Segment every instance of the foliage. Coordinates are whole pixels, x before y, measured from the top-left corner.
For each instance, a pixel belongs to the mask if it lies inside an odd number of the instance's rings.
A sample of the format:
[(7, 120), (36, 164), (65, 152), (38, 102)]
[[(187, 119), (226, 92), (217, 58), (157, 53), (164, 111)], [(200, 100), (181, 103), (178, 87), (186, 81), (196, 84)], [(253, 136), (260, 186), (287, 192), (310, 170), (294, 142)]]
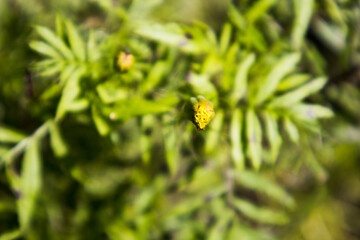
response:
[[(0, 17), (5, 20), (2, 27), (8, 31), (0, 32), (1, 60), (10, 67), (0, 67), (0, 172), (0, 183), (4, 188), (0, 193), (0, 239), (182, 239), (290, 239), (356, 239), (359, 223), (347, 223), (347, 218), (360, 211), (354, 207), (331, 197), (341, 188), (335, 185), (359, 187), (359, 181), (353, 178), (360, 172), (355, 160), (359, 157), (358, 145), (359, 93), (356, 75), (358, 71), (358, 9), (352, 1), (278, 1), (270, 0), (248, 1), (174, 1), (139, 0), (127, 1), (93, 0), (86, 8), (77, 1), (68, 6), (51, 0), (48, 5), (33, 0), (28, 2), (18, 0), (15, 6), (9, 1), (0, 2)], [(207, 3), (215, 9), (206, 13), (225, 17), (214, 25), (200, 14)], [(17, 11), (21, 11), (31, 23), (13, 23)], [(360, 192), (344, 192), (344, 199), (360, 200)], [(350, 173), (345, 182), (336, 171), (337, 167)], [(24, 36), (20, 43), (13, 42), (17, 30)], [(320, 229), (316, 234), (308, 230), (314, 225)], [(58, 8), (62, 9), (54, 19), (52, 13)], [(27, 69), (25, 84), (22, 79)], [(345, 158), (348, 165), (340, 163)]]

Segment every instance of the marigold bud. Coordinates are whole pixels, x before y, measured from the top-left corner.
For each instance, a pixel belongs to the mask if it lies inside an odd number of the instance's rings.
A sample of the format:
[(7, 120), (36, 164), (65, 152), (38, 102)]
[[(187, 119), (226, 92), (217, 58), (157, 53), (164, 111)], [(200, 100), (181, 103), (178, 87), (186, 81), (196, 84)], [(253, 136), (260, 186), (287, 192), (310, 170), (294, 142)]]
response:
[(196, 126), (198, 130), (204, 130), (206, 126), (214, 116), (215, 114), (212, 103), (202, 96), (198, 96), (196, 99), (192, 97), (193, 107), (193, 122)]
[(135, 59), (133, 55), (129, 53), (124, 52), (120, 52), (117, 59), (117, 65), (121, 71), (128, 71), (134, 65), (135, 61)]

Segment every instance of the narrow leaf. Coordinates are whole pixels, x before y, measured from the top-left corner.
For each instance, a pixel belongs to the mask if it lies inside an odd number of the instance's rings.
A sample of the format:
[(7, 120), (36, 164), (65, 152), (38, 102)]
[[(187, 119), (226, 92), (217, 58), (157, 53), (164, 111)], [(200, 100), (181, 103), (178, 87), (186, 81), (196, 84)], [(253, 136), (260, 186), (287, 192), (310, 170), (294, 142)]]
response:
[(285, 94), (275, 98), (269, 105), (271, 107), (288, 107), (293, 105), (294, 104), (299, 102), (308, 96), (317, 92), (321, 89), (323, 88), (327, 81), (325, 77), (320, 77), (316, 79), (315, 79), (296, 89)]
[(320, 118), (329, 118), (334, 116), (334, 114), (330, 109), (320, 105), (312, 104), (300, 104), (293, 106), (289, 109), (288, 113), (295, 119), (303, 119), (308, 120)]
[(282, 78), (295, 69), (295, 67), (301, 56), (297, 53), (292, 53), (281, 58), (275, 65), (271, 71), (264, 80), (256, 96), (256, 104), (260, 104), (261, 103), (265, 100), (272, 95)]
[(285, 117), (284, 120), (284, 127), (290, 138), (294, 143), (298, 143), (300, 138), (299, 131), (295, 124), (287, 117)]
[(57, 59), (61, 59), (62, 57), (53, 47), (49, 45), (44, 42), (40, 41), (33, 41), (29, 44), (31, 48), (39, 53), (44, 55), (47, 56)]
[(219, 139), (221, 134), (221, 130), (223, 125), (224, 118), (224, 114), (223, 111), (219, 110), (218, 110), (215, 115), (213, 119), (211, 121), (208, 126), (209, 127), (208, 131), (208, 135), (206, 139), (205, 147), (205, 151), (206, 153), (217, 152), (217, 147), (219, 143)]
[(242, 141), (242, 137), (241, 139), (243, 128), (243, 118), (241, 110), (237, 108), (232, 114), (231, 121), (230, 130), (231, 150), (231, 155), (236, 167), (240, 170), (243, 170), (245, 166), (245, 161), (243, 152)]
[(251, 24), (264, 15), (268, 10), (271, 7), (278, 1), (274, 0), (258, 0), (260, 1), (256, 1), (252, 7), (246, 12), (245, 18), (248, 20), (249, 24)]
[(167, 164), (171, 174), (173, 175), (177, 173), (178, 169), (179, 161), (179, 139), (176, 133), (175, 126), (173, 123), (174, 119), (169, 115), (164, 115), (163, 120), (163, 131), (165, 147), (165, 152)]
[(73, 60), (74, 58), (73, 54), (63, 41), (50, 30), (44, 27), (38, 26), (37, 25), (36, 29), (39, 34), (51, 45), (59, 51), (66, 59)]
[(264, 115), (264, 122), (265, 120), (267, 138), (270, 145), (270, 161), (274, 164), (279, 154), (279, 151), (282, 144), (282, 140), (281, 136), (279, 132), (277, 120), (275, 118), (272, 113), (265, 112)]
[(295, 201), (282, 187), (257, 173), (249, 171), (242, 171), (234, 174), (236, 182), (245, 187), (254, 191), (258, 192), (263, 193), (290, 209), (293, 209), (295, 206)]
[(295, 0), (294, 3), (295, 19), (294, 24), (291, 35), (291, 40), (293, 47), (297, 49), (301, 46), (304, 39), (305, 34), (309, 25), (312, 14), (314, 0)]
[(94, 106), (92, 108), (92, 117), (94, 122), (97, 129), (100, 134), (100, 135), (104, 136), (108, 134), (110, 130), (110, 127), (106, 121), (100, 114), (99, 110)]
[(0, 126), (0, 142), (7, 143), (16, 143), (20, 141), (26, 137), (24, 134), (14, 129), (8, 127), (2, 126)]
[(50, 141), (51, 146), (54, 152), (57, 157), (61, 157), (65, 156), (68, 152), (68, 148), (65, 142), (64, 141), (59, 128), (57, 124), (53, 120), (49, 120)]
[(259, 222), (277, 225), (281, 225), (286, 224), (289, 220), (288, 216), (282, 211), (269, 209), (268, 208), (260, 207), (256, 206), (249, 202), (241, 199), (234, 199), (233, 203), (236, 208), (246, 216), (251, 219)]
[(67, 31), (70, 44), (71, 48), (78, 60), (85, 61), (86, 59), (85, 45), (84, 42), (80, 36), (79, 32), (73, 24), (72, 22), (68, 21), (66, 21), (65, 24)]
[(227, 50), (229, 46), (230, 41), (232, 32), (232, 28), (230, 24), (228, 23), (226, 23), (223, 28), (223, 29), (220, 40), (220, 54), (224, 54)]
[(260, 123), (258, 118), (254, 111), (255, 110), (249, 109), (246, 114), (246, 125), (247, 147), (247, 156), (250, 158), (252, 166), (258, 171), (261, 165), (262, 151), (262, 132)]
[(24, 230), (28, 228), (33, 217), (35, 212), (35, 207), (37, 198), (39, 194), (41, 187), (41, 165), (40, 148), (40, 144), (39, 139), (33, 138), (29, 143), (26, 150), (23, 161), (22, 165), (21, 180), (21, 196), (18, 202), (18, 208), (20, 227)]
[(255, 60), (255, 55), (253, 54), (249, 54), (239, 65), (236, 73), (233, 91), (232, 95), (232, 99), (235, 103), (243, 97), (246, 91), (247, 87), (249, 69), (253, 64)]
[(299, 86), (306, 82), (310, 79), (310, 76), (307, 74), (294, 74), (286, 78), (280, 82), (277, 88), (277, 91), (286, 91)]

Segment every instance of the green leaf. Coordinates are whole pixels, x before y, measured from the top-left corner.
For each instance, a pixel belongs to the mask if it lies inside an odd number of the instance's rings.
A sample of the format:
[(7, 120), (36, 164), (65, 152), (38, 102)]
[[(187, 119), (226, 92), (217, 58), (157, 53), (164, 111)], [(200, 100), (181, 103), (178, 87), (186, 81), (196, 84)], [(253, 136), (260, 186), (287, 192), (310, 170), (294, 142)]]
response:
[(229, 18), (239, 30), (245, 30), (246, 26), (246, 21), (244, 17), (245, 16), (242, 16), (236, 7), (232, 4), (229, 5), (228, 16)]
[(197, 94), (198, 95), (202, 95), (208, 99), (210, 99), (212, 101), (215, 99), (217, 99), (217, 91), (214, 85), (210, 80), (210, 76), (206, 74), (199, 75), (194, 73), (190, 73), (189, 78), (189, 83), (190, 85)]
[(39, 34), (51, 45), (61, 53), (66, 59), (73, 60), (74, 58), (73, 54), (63, 41), (50, 30), (44, 27), (38, 26), (37, 25), (36, 29)]
[(148, 75), (148, 76), (140, 87), (140, 92), (145, 93), (146, 93), (154, 89), (166, 75), (170, 69), (166, 61), (159, 61), (155, 63), (155, 64), (151, 69)]
[(8, 231), (10, 232), (1, 233), (0, 238), (0, 240), (12, 240), (19, 239), (22, 235), (22, 231), (19, 229), (15, 229), (17, 230)]
[(178, 170), (179, 160), (179, 137), (176, 131), (173, 117), (169, 115), (164, 115), (163, 118), (163, 130), (165, 149), (166, 159), (168, 167), (172, 176), (176, 174)]
[(311, 19), (314, 1), (312, 0), (295, 0), (294, 3), (295, 19), (294, 24), (291, 35), (291, 42), (293, 47), (297, 49), (301, 47), (303, 40)]
[(228, 23), (226, 23), (223, 28), (223, 29), (220, 40), (220, 54), (225, 54), (229, 46), (231, 38), (232, 30), (232, 28), (230, 24)]
[(236, 167), (240, 170), (243, 170), (245, 166), (245, 158), (243, 152), (242, 140), (243, 122), (243, 118), (241, 110), (237, 108), (233, 112), (231, 118), (230, 131), (231, 151), (231, 155)]
[(87, 43), (87, 48), (88, 58), (89, 62), (94, 62), (98, 60), (100, 56), (100, 53), (96, 45), (96, 40), (94, 31), (90, 31), (89, 36), (88, 45)]
[(307, 74), (294, 74), (286, 78), (280, 82), (277, 88), (277, 91), (286, 91), (299, 86), (306, 82), (310, 79), (310, 76)]
[(97, 85), (96, 89), (102, 101), (107, 104), (119, 101), (127, 98), (128, 96), (128, 90), (125, 89), (118, 86), (117, 85), (117, 84), (112, 81), (107, 81), (107, 82)]
[(285, 117), (284, 120), (284, 127), (290, 138), (294, 143), (298, 143), (300, 138), (299, 131), (295, 124), (289, 119), (291, 118)]
[(256, 1), (252, 7), (246, 11), (246, 13), (245, 17), (250, 25), (252, 24), (261, 17), (265, 16), (264, 15), (268, 10), (271, 7), (278, 1), (274, 0), (258, 0), (260, 1)]
[(334, 116), (334, 114), (330, 109), (320, 105), (312, 104), (298, 104), (296, 105), (291, 107), (288, 112), (293, 118), (294, 119), (303, 119), (308, 120), (322, 118), (330, 118)]
[(257, 192), (263, 193), (290, 209), (293, 209), (295, 206), (295, 201), (282, 187), (257, 173), (249, 171), (243, 171), (234, 173), (236, 181), (243, 186)]
[(239, 221), (234, 221), (226, 239), (229, 240), (239, 240), (240, 235), (242, 240), (275, 240), (275, 238), (271, 237), (269, 233), (265, 232), (264, 234), (260, 229), (253, 229), (252, 227), (244, 225), (244, 223), (239, 224)]
[(248, 79), (248, 75), (250, 67), (252, 66), (255, 61), (255, 56), (254, 54), (250, 54), (239, 64), (235, 78), (234, 86), (232, 95), (231, 97), (233, 102), (235, 103), (243, 97), (246, 92)]
[(8, 127), (2, 126), (0, 126), (0, 142), (9, 143), (16, 143), (20, 141), (26, 137), (26, 135), (25, 135), (19, 131), (16, 130)]
[(54, 64), (50, 66), (49, 66), (43, 70), (41, 72), (40, 70), (40, 75), (44, 77), (47, 77), (52, 76), (61, 72), (64, 68), (64, 62), (58, 62)]
[(64, 141), (59, 128), (57, 124), (53, 120), (49, 120), (48, 123), (49, 123), (50, 139), (50, 143), (52, 148), (54, 152), (57, 157), (62, 157), (68, 154), (68, 148), (65, 142)]
[(289, 220), (288, 216), (282, 211), (278, 210), (273, 210), (268, 208), (255, 206), (252, 203), (245, 200), (240, 199), (236, 198), (238, 199), (234, 199), (233, 203), (236, 208), (246, 216), (251, 219), (259, 222), (277, 225), (281, 225), (286, 224)]
[(141, 118), (141, 131), (142, 133), (140, 137), (140, 144), (142, 156), (142, 159), (145, 164), (149, 163), (151, 158), (151, 154), (152, 146), (156, 143), (153, 143), (152, 133), (156, 119), (154, 115), (153, 115), (148, 114)]
[(308, 96), (317, 92), (326, 84), (327, 80), (325, 77), (320, 77), (318, 78), (313, 80), (292, 91), (288, 92), (287, 93), (275, 98), (270, 102), (269, 107), (289, 107), (299, 102)]
[(23, 160), (22, 164), (21, 179), (21, 196), (18, 201), (18, 209), (19, 219), (20, 225), (22, 230), (26, 230), (30, 225), (31, 220), (34, 216), (36, 203), (41, 187), (41, 168), (40, 145), (40, 139), (32, 138), (27, 147)]
[[(75, 101), (78, 96), (80, 93), (81, 89), (79, 85), (80, 84), (80, 80), (82, 76), (84, 73), (84, 69), (79, 67), (71, 73), (71, 74), (65, 85), (57, 110), (56, 115), (56, 119), (60, 119), (64, 117), (67, 111), (71, 110), (76, 110), (77, 105)], [(80, 105), (83, 104), (82, 102)]]
[(62, 57), (53, 47), (41, 41), (33, 41), (29, 44), (31, 48), (39, 53), (44, 55), (47, 56), (57, 59), (61, 59)]
[(178, 103), (179, 99), (176, 95), (168, 95), (159, 100), (155, 101), (148, 100), (141, 98), (135, 97), (128, 99), (122, 100), (118, 102), (113, 106), (106, 107), (104, 110), (110, 117), (113, 120), (127, 119), (135, 116), (167, 112), (173, 109), (176, 104)]
[(250, 159), (253, 167), (258, 171), (261, 165), (262, 151), (262, 132), (260, 122), (258, 118), (253, 109), (248, 109), (246, 115), (246, 125), (247, 147), (247, 155)]
[(96, 127), (99, 133), (103, 136), (107, 135), (110, 131), (110, 127), (106, 120), (101, 115), (99, 110), (94, 106), (92, 108), (92, 117)]
[(281, 136), (279, 132), (278, 125), (277, 121), (273, 114), (266, 112), (264, 114), (264, 118), (266, 129), (266, 133), (268, 141), (270, 145), (270, 161), (274, 164), (279, 154), (280, 148), (282, 144), (282, 140)]
[(261, 86), (256, 96), (255, 103), (258, 104), (262, 103), (265, 100), (272, 95), (282, 78), (289, 73), (294, 70), (296, 65), (300, 58), (300, 54), (296, 53), (292, 53), (285, 56), (280, 59), (275, 65), (271, 71), (266, 77), (261, 85)]
[(80, 61), (85, 61), (86, 59), (85, 45), (84, 42), (80, 36), (79, 32), (73, 24), (73, 23), (69, 21), (65, 21), (65, 25), (67, 30), (69, 40), (71, 48), (75, 55), (77, 59), (82, 60)]
[(231, 219), (232, 216), (233, 218), (233, 215), (227, 211), (226, 212), (222, 214), (221, 218), (218, 218), (217, 222), (215, 224), (209, 231), (207, 240), (221, 240), (225, 239), (225, 237), (228, 225)]
[(224, 114), (222, 110), (218, 110), (215, 115), (213, 119), (210, 122), (208, 126), (209, 126), (208, 133), (207, 138), (206, 136), (205, 150), (206, 153), (217, 152), (217, 146), (218, 146), (221, 133), (221, 130), (223, 126), (224, 116)]

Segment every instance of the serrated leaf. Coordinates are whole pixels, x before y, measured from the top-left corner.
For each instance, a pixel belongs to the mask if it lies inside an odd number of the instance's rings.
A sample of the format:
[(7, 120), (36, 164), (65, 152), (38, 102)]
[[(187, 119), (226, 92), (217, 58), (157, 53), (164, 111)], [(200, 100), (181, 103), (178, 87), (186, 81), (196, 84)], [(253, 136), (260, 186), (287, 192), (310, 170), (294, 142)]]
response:
[(249, 109), (246, 113), (246, 126), (247, 148), (247, 156), (250, 158), (252, 166), (257, 170), (260, 168), (262, 159), (262, 132), (260, 123), (258, 118), (253, 109)]
[(62, 59), (62, 57), (53, 47), (49, 45), (44, 42), (40, 41), (31, 41), (29, 45), (31, 48), (39, 53), (44, 55), (47, 56), (57, 59)]
[(103, 116), (101, 116), (100, 112), (94, 105), (92, 108), (92, 117), (96, 127), (99, 133), (103, 136), (107, 135), (110, 131), (110, 127), (106, 120), (105, 120)]
[(295, 19), (291, 35), (291, 42), (293, 47), (297, 49), (301, 46), (304, 39), (305, 34), (308, 27), (311, 19), (314, 1), (312, 0), (295, 0), (294, 3)]
[(255, 60), (255, 56), (256, 55), (252, 54), (247, 55), (244, 59), (239, 65), (236, 73), (234, 85), (233, 92), (231, 97), (233, 102), (235, 102), (235, 103), (243, 97), (247, 89), (248, 77), (249, 70), (250, 68), (253, 64)]
[(286, 224), (289, 220), (289, 218), (285, 212), (278, 210), (273, 210), (268, 208), (255, 206), (252, 203), (245, 200), (239, 199), (238, 198), (233, 200), (233, 203), (236, 208), (246, 216), (251, 219), (262, 223), (265, 223), (277, 225), (281, 225)]
[(36, 29), (39, 34), (51, 45), (61, 53), (65, 58), (69, 60), (73, 60), (75, 58), (70, 50), (62, 40), (62, 39), (58, 37), (55, 33), (45, 27), (37, 26)]
[(243, 118), (241, 110), (237, 108), (232, 114), (231, 118), (230, 131), (231, 151), (231, 155), (236, 167), (240, 170), (243, 170), (245, 166), (245, 159), (243, 151), (242, 140), (243, 122)]
[(26, 137), (26, 135), (25, 135), (19, 131), (8, 127), (2, 126), (0, 126), (0, 142), (7, 143), (16, 143), (20, 141)]
[(274, 164), (279, 154), (280, 148), (282, 144), (282, 139), (278, 128), (278, 124), (276, 119), (275, 118), (272, 113), (265, 112), (264, 114), (264, 118), (266, 129), (266, 133), (268, 141), (270, 145), (270, 161)]
[(19, 220), (22, 231), (29, 227), (35, 211), (35, 207), (38, 196), (41, 188), (41, 168), (40, 145), (40, 140), (36, 138), (32, 138), (27, 147), (23, 160), (21, 174), (21, 195), (18, 201), (18, 208)]
[(261, 86), (256, 96), (255, 103), (259, 104), (266, 100), (266, 99), (272, 95), (282, 78), (295, 69), (295, 67), (300, 58), (300, 54), (296, 53), (292, 53), (287, 55), (283, 57), (277, 62), (273, 68), (268, 74), (261, 85)]
[(285, 130), (288, 134), (290, 138), (294, 143), (298, 143), (300, 138), (299, 131), (296, 125), (287, 117), (285, 117), (284, 120), (284, 126)]
[(51, 146), (54, 152), (57, 157), (61, 157), (65, 156), (68, 152), (68, 148), (66, 143), (64, 141), (59, 128), (57, 124), (53, 120), (49, 120), (48, 123), (49, 123), (50, 141)]
[(266, 178), (257, 173), (249, 171), (241, 171), (234, 174), (236, 182), (245, 187), (254, 191), (258, 192), (263, 193), (290, 209), (293, 209), (295, 206), (295, 201), (282, 187)]
[(83, 39), (81, 38), (79, 33), (75, 26), (74, 26), (72, 22), (68, 21), (65, 21), (65, 25), (66, 27), (69, 40), (71, 48), (75, 55), (77, 59), (82, 60), (80, 61), (85, 61), (86, 59), (85, 45)]
[(325, 77), (319, 77), (309, 82), (294, 90), (293, 90), (275, 98), (270, 102), (269, 107), (288, 107), (294, 104), (299, 102), (308, 96), (317, 92), (321, 89), (323, 88), (327, 81)]

